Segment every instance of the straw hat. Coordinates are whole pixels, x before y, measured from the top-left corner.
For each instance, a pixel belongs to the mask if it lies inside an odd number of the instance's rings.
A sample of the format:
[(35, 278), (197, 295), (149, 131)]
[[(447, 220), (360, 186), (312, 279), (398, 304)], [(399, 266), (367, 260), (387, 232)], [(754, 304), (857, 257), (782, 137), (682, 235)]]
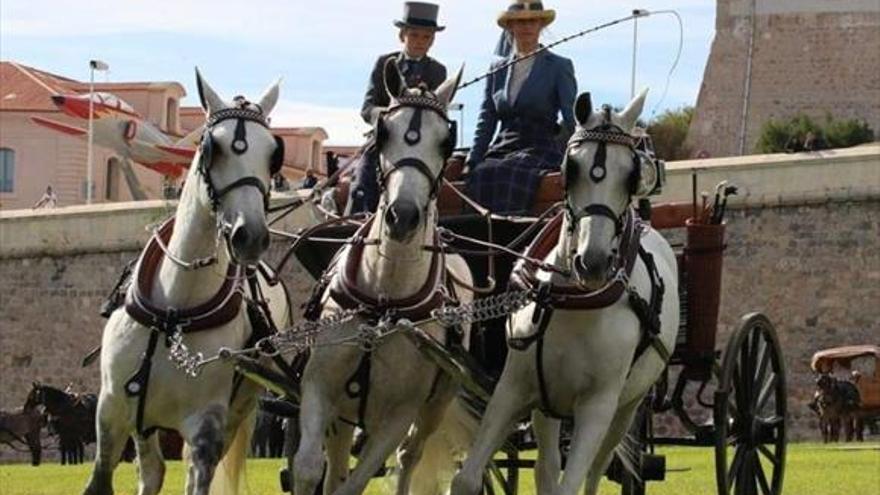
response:
[(506, 11), (499, 13), (497, 20), (499, 26), (506, 29), (509, 22), (514, 20), (531, 19), (541, 19), (545, 27), (553, 22), (556, 16), (555, 10), (549, 9), (544, 9), (542, 2), (537, 0), (513, 0)]
[(404, 9), (403, 19), (395, 21), (394, 25), (399, 28), (423, 28), (430, 29), (434, 31), (443, 31), (446, 26), (438, 26), (437, 21), (439, 6), (435, 4), (420, 2), (405, 2)]

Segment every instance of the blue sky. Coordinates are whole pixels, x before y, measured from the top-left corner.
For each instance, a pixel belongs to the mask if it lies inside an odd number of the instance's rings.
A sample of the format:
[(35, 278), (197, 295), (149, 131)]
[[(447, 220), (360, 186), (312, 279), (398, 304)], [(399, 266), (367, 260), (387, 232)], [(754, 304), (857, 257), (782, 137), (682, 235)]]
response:
[[(183, 104), (197, 105), (193, 69), (197, 65), (210, 82), (225, 98), (240, 93), (256, 98), (273, 79), (283, 77), (281, 101), (272, 118), (276, 125), (323, 125), (333, 144), (357, 144), (366, 128), (357, 115), (371, 66), (377, 55), (398, 48), (397, 33), (391, 22), (402, 14), (402, 1), (322, 0), (317, 2), (261, 0), (221, 0), (205, 1), (169, 0), (131, 1), (81, 0), (68, 7), (56, 0), (5, 0), (0, 3), (0, 57), (84, 81), (89, 80), (88, 59), (99, 58), (111, 66), (107, 81), (171, 80), (181, 82), (189, 93)], [(683, 19), (684, 31), (681, 60), (671, 78), (666, 96), (660, 101), (679, 43), (679, 26), (671, 15), (658, 15), (640, 20), (637, 87), (651, 87), (644, 116), (695, 103), (714, 32), (715, 3), (709, 0), (639, 1), (545, 0), (546, 7), (557, 9), (557, 21), (545, 31), (544, 42), (551, 42), (578, 31), (627, 15), (634, 8), (677, 11)], [(496, 14), (506, 6), (507, 0), (441, 0), (440, 22), (448, 28), (439, 34), (431, 54), (453, 69), (465, 63), (465, 80), (478, 76), (489, 65), (500, 30), (495, 23)], [(632, 24), (624, 24), (559, 46), (555, 51), (574, 60), (580, 91), (592, 91), (594, 103), (625, 104), (629, 96), (632, 52)], [(461, 91), (456, 99), (464, 104), (464, 130), (469, 143), (483, 86), (478, 84)]]

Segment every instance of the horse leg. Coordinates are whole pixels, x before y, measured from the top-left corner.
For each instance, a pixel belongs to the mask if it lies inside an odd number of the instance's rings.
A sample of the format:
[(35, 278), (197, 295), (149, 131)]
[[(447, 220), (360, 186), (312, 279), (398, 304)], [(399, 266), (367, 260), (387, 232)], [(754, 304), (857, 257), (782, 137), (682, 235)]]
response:
[(40, 440), (39, 427), (34, 431), (30, 431), (25, 436), (32, 458), (31, 464), (34, 466), (40, 466), (42, 446)]
[(300, 430), (299, 445), (293, 458), (293, 485), (295, 494), (313, 495), (321, 482), (324, 470), (323, 439), (326, 432), (331, 418), (336, 415), (329, 399), (314, 386), (310, 386), (306, 383), (303, 392), (303, 396), (299, 414)]
[(359, 461), (349, 478), (335, 493), (335, 495), (358, 495), (363, 493), (372, 477), (384, 464), (396, 447), (400, 444), (414, 420), (418, 412), (418, 406), (404, 405), (389, 412), (388, 416), (383, 419), (381, 429), (376, 428), (368, 432), (368, 436)]
[(345, 482), (349, 474), (349, 461), (351, 454), (351, 448), (354, 432), (354, 427), (347, 423), (337, 420), (332, 423), (328, 429), (325, 441), (326, 446), (327, 466), (323, 492), (328, 495), (333, 494), (337, 488)]
[(475, 440), (461, 469), (452, 481), (451, 495), (477, 495), (482, 488), (484, 468), (509, 433), (518, 418), (531, 408), (531, 404), (522, 388), (530, 369), (525, 361), (533, 362), (534, 357), (531, 353), (523, 354), (523, 367), (518, 367), (510, 358), (514, 357), (511, 352), (508, 356), (508, 361), (499, 383), (494, 392), (482, 420)]
[[(433, 395), (420, 409), (414, 425), (398, 451), (398, 461), (400, 468), (400, 474), (398, 478), (397, 495), (409, 495), (414, 472), (423, 455), (427, 440), (439, 427), (450, 403), (455, 397), (457, 389), (447, 374), (441, 372)], [(440, 469), (444, 466), (435, 466)]]
[(226, 407), (222, 405), (213, 405), (204, 409), (202, 413), (190, 417), (184, 423), (181, 433), (192, 448), (192, 454), (190, 474), (187, 481), (188, 489), (192, 489), (192, 495), (207, 495), (218, 464), (223, 455), (224, 439), (224, 434), (226, 430)]
[(76, 460), (75, 464), (80, 464), (84, 463), (84, 449), (85, 445), (83, 440), (77, 435), (76, 444)]
[(537, 445), (538, 455), (534, 470), (536, 492), (540, 494), (555, 494), (559, 487), (559, 478), (561, 470), (561, 452), (559, 447), (560, 431), (561, 422), (556, 419), (550, 418), (538, 410), (534, 410), (532, 414), (532, 425)]
[(864, 442), (864, 418), (860, 415), (856, 416), (854, 420), (855, 433), (855, 437), (856, 441), (860, 442)]
[(119, 399), (102, 393), (99, 399), (97, 409), (97, 432), (95, 463), (91, 476), (83, 495), (113, 495), (112, 478), (113, 472), (120, 460), (121, 454), (127, 440), (129, 425), (127, 424), (128, 410), (124, 399)]
[[(588, 473), (585, 495), (594, 495), (598, 493), (599, 484), (612, 460), (616, 448), (627, 433), (642, 401), (640, 398), (618, 408), (595, 459)], [(640, 452), (626, 452), (627, 455), (632, 454), (638, 456)], [(636, 462), (641, 462), (637, 457)]]
[(139, 487), (138, 495), (155, 495), (159, 493), (163, 484), (165, 473), (165, 464), (163, 459), (159, 442), (159, 432), (153, 434), (148, 438), (137, 437), (136, 445), (139, 471)]
[(584, 482), (588, 472), (594, 461), (604, 438), (610, 427), (616, 411), (619, 397), (617, 391), (605, 390), (577, 403), (574, 409), (574, 428), (571, 445), (561, 486), (560, 495), (576, 495), (578, 489)]

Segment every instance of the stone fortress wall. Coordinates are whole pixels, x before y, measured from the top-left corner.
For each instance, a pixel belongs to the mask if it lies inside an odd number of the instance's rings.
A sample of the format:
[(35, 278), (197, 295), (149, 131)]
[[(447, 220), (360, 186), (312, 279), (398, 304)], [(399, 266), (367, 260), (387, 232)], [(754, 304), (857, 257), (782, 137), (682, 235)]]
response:
[(876, 0), (717, 0), (716, 31), (688, 138), (695, 154), (704, 152), (713, 157), (753, 153), (763, 123), (771, 119), (784, 119), (803, 112), (822, 124), (829, 113), (836, 119), (856, 118), (865, 120), (876, 133), (880, 133), (880, 3)]
[[(778, 330), (788, 371), (793, 439), (817, 439), (814, 417), (806, 406), (814, 384), (808, 361), (818, 349), (847, 344), (876, 343), (880, 330), (880, 214), (880, 143), (850, 149), (797, 155), (769, 155), (669, 163), (667, 188), (658, 201), (690, 201), (692, 176), (696, 174), (699, 190), (712, 190), (718, 181), (726, 179), (740, 186), (742, 195), (731, 199), (724, 267), (718, 345), (722, 349), (742, 315), (755, 310), (767, 314)], [(70, 207), (38, 212), (27, 210), (0, 212), (0, 408), (20, 407), (34, 379), (62, 387), (72, 382), (77, 390), (98, 391), (99, 366), (80, 367), (83, 356), (99, 343), (104, 321), (97, 315), (100, 305), (117, 278), (123, 264), (134, 258), (148, 235), (144, 225), (153, 224), (172, 213), (173, 204), (150, 202)], [(290, 284), (295, 306), (304, 302), (314, 281), (294, 262), (283, 275)], [(312, 212), (302, 209), (288, 218), (282, 229), (290, 230), (316, 221)], [(277, 260), (285, 246), (279, 242), (274, 245), (269, 257)]]

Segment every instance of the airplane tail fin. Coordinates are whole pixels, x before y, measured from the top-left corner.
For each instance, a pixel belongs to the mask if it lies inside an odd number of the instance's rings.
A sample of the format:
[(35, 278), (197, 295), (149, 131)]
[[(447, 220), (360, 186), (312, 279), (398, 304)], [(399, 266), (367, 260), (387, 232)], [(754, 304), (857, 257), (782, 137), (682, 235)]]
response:
[(202, 135), (204, 131), (204, 126), (200, 126), (173, 144), (177, 147), (190, 148), (195, 148), (199, 145)]

